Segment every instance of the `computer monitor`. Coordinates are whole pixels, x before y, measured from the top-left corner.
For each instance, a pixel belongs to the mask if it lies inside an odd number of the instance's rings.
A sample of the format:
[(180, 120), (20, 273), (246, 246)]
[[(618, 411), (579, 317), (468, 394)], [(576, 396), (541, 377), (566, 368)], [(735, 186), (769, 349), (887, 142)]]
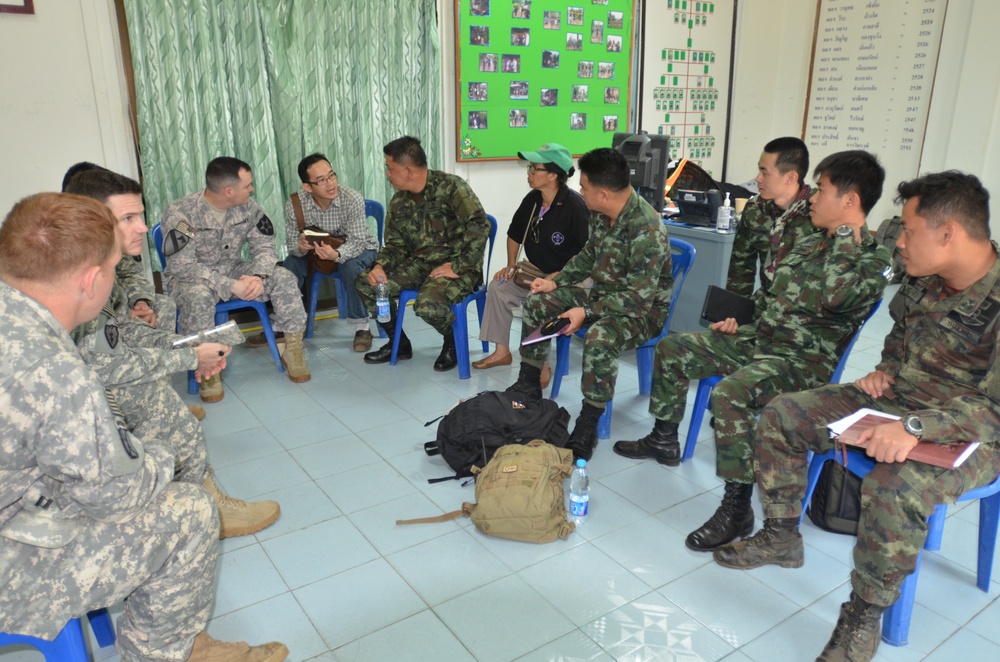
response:
[(662, 213), (665, 202), (664, 198), (669, 156), (670, 137), (665, 135), (651, 135), (645, 132), (633, 133), (614, 133), (612, 147), (624, 155), (629, 163), (632, 185), (637, 191), (657, 212)]

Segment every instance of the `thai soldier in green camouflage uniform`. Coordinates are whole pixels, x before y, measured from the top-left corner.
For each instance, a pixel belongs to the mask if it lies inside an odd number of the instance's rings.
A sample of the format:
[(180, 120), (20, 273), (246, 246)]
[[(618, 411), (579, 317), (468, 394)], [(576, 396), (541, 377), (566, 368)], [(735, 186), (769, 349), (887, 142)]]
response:
[(0, 409), (0, 574), (5, 588), (0, 593), (0, 631), (52, 639), (70, 618), (125, 600), (115, 645), (123, 660), (203, 660), (235, 649), (248, 651), (244, 659), (278, 662), (288, 653), (281, 643), (254, 648), (214, 641), (202, 631), (211, 613), (218, 541), (218, 517), (210, 497), (196, 485), (172, 481), (175, 459), (169, 448), (156, 442), (144, 443), (130, 433), (120, 414), (113, 414), (98, 378), (82, 361), (67, 331), (96, 315), (114, 285), (115, 266), (122, 256), (115, 239), (115, 219), (104, 205), (83, 197), (64, 194), (43, 194), (18, 202), (0, 229), (0, 397), (6, 405)]
[[(584, 338), (582, 388), (583, 404), (568, 445), (577, 458), (590, 459), (597, 443), (597, 422), (614, 393), (620, 353), (642, 344), (661, 331), (668, 313), (673, 284), (669, 237), (659, 214), (631, 188), (627, 160), (615, 150), (604, 148), (590, 151), (579, 159), (581, 193), (592, 214), (588, 242), (553, 278), (535, 279), (523, 307), (522, 340), (543, 323), (557, 317), (569, 319), (571, 323), (562, 331), (566, 336), (574, 333), (586, 323), (589, 327)], [(518, 381), (510, 388), (537, 398), (541, 397), (540, 373), (549, 353), (550, 340), (521, 346), (521, 366)], [(588, 278), (594, 280), (591, 290), (575, 286)]]
[(642, 440), (616, 442), (614, 452), (633, 459), (650, 458), (673, 467), (679, 463), (678, 425), (684, 416), (689, 380), (726, 374), (713, 391), (718, 476), (727, 482), (722, 504), (710, 520), (686, 538), (688, 548), (704, 552), (752, 532), (754, 516), (750, 505), (754, 479), (752, 463), (753, 434), (761, 408), (779, 394), (813, 388), (829, 380), (843, 349), (883, 293), (890, 270), (890, 254), (872, 238), (864, 220), (881, 195), (885, 172), (874, 157), (862, 150), (832, 154), (817, 166), (818, 187), (812, 198), (812, 233), (800, 228), (795, 241), (775, 266), (770, 287), (757, 293), (754, 323), (738, 327), (733, 319), (714, 323), (708, 332), (676, 334), (662, 339), (657, 346), (649, 411), (656, 419), (654, 430)]
[[(281, 512), (275, 501), (246, 502), (225, 495), (216, 484), (210, 468), (202, 429), (168, 381), (170, 374), (193, 369), (203, 379), (218, 373), (224, 366), (231, 345), (244, 341), (238, 330), (220, 342), (205, 343), (193, 348), (174, 348), (173, 343), (181, 337), (174, 333), (150, 327), (145, 321), (132, 317), (129, 302), (116, 272), (115, 285), (108, 301), (95, 319), (78, 326), (71, 333), (85, 362), (95, 371), (115, 398), (133, 433), (141, 439), (156, 439), (168, 444), (177, 459), (176, 480), (203, 485), (216, 500), (222, 524), (222, 538), (253, 534), (272, 524)], [(107, 205), (117, 220), (116, 231), (124, 260), (140, 252), (146, 229), (143, 214), (142, 191), (137, 181), (105, 170), (78, 174), (69, 183), (66, 191), (94, 198)]]
[[(355, 284), (359, 295), (373, 316), (377, 313), (374, 290), (376, 282), (386, 283), (389, 292), (391, 320), (380, 325), (389, 337), (389, 342), (378, 350), (364, 355), (364, 362), (374, 364), (389, 362), (396, 323), (396, 303), (401, 289), (414, 289), (419, 291), (412, 310), (441, 334), (444, 339), (441, 351), (434, 364), (435, 371), (448, 371), (457, 365), (451, 305), (459, 302), (483, 282), (483, 262), (491, 225), (479, 200), (466, 182), (455, 175), (428, 169), (426, 155), (417, 138), (405, 136), (389, 142), (384, 148), (387, 177), (397, 192), (389, 203), (386, 221), (385, 242), (371, 270), (360, 272)], [(398, 359), (412, 359), (412, 347), (405, 333), (399, 339)]]
[[(230, 157), (217, 157), (206, 168), (206, 189), (177, 200), (168, 206), (162, 215), (163, 249), (168, 259), (163, 272), (166, 285), (180, 309), (179, 328), (181, 334), (188, 335), (214, 327), (216, 303), (237, 298), (273, 302), (275, 330), (284, 332), (286, 347), (281, 359), (291, 380), (299, 384), (312, 378), (303, 353), (302, 340), (306, 323), (306, 314), (295, 277), (277, 263), (273, 224), (260, 205), (249, 198), (253, 190), (251, 167), (244, 162)], [(202, 381), (200, 388), (201, 400), (215, 403), (224, 397), (220, 375)], [(244, 241), (248, 243), (253, 262), (243, 261), (241, 251)]]
[(761, 291), (765, 293), (774, 277), (775, 263), (794, 243), (799, 231), (813, 232), (809, 217), (809, 198), (812, 192), (804, 182), (808, 172), (809, 160), (807, 147), (799, 138), (783, 137), (772, 140), (766, 144), (758, 162), (758, 174), (755, 179), (760, 193), (747, 202), (736, 229), (730, 261), (726, 289), (749, 298), (754, 291), (758, 264)]
[[(166, 331), (173, 331), (176, 326), (176, 304), (168, 295), (156, 293), (152, 284), (146, 277), (142, 267), (141, 248), (135, 256), (125, 255), (116, 268), (116, 278), (124, 289), (128, 300), (131, 316), (141, 319), (150, 325)], [(111, 172), (104, 168), (89, 162), (79, 162), (70, 167), (65, 174), (61, 191), (72, 192), (69, 188), (71, 180), (79, 174), (97, 171)]]
[[(860, 521), (851, 580), (853, 591), (820, 660), (870, 660), (878, 647), (881, 612), (897, 600), (903, 580), (913, 572), (928, 531), (927, 519), (937, 504), (950, 503), (966, 491), (993, 481), (1000, 472), (1000, 455), (995, 444), (1000, 423), (1000, 261), (990, 240), (988, 194), (976, 177), (951, 171), (924, 176), (898, 186), (904, 232), (897, 241), (908, 276), (888, 307), (895, 324), (885, 340), (881, 361), (873, 372), (849, 385), (836, 385), (776, 398), (762, 413), (756, 433), (755, 470), (766, 518), (764, 528), (752, 538), (720, 547), (713, 553), (717, 562), (727, 567), (752, 568), (767, 564), (795, 567), (803, 565), (803, 543), (797, 528), (806, 487), (807, 451), (824, 452), (834, 447), (825, 425), (865, 406), (903, 417), (900, 421), (878, 426), (868, 432), (867, 454), (879, 462), (862, 481)], [(977, 440), (983, 443), (959, 468), (949, 470), (905, 459), (919, 439), (936, 443)]]

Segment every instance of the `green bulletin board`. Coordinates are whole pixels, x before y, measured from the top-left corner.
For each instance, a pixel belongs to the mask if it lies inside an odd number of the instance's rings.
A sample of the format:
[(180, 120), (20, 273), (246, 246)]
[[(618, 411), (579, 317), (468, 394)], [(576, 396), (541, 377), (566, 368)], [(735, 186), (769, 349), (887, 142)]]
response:
[(573, 154), (582, 154), (596, 147), (610, 146), (613, 132), (628, 130), (633, 48), (634, 0), (456, 0), (456, 89), (458, 161), (516, 159), (516, 152), (535, 148), (547, 142), (561, 143)]

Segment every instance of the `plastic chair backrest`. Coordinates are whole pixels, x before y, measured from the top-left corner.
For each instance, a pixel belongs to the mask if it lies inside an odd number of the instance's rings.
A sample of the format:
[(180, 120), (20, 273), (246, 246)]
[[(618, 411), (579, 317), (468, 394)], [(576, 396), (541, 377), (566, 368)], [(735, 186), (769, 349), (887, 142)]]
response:
[(669, 330), (672, 315), (681, 290), (696, 257), (696, 249), (693, 244), (682, 239), (671, 237), (670, 241), (672, 265), (673, 288), (671, 301), (668, 311), (668, 316), (663, 329), (663, 335)]
[(379, 201), (365, 199), (365, 211), (366, 217), (374, 218), (376, 222), (377, 237), (379, 246), (384, 245), (384, 232), (385, 210), (383, 205)]
[(858, 328), (845, 348), (830, 379), (830, 383), (840, 383), (841, 377), (847, 363), (852, 350), (855, 344), (860, 337), (865, 326), (879, 310), (883, 300), (881, 298), (872, 308), (869, 313)]
[(166, 258), (163, 252), (163, 243), (162, 228), (158, 222), (151, 230), (152, 239), (160, 262), (161, 269), (165, 267), (166, 262)]

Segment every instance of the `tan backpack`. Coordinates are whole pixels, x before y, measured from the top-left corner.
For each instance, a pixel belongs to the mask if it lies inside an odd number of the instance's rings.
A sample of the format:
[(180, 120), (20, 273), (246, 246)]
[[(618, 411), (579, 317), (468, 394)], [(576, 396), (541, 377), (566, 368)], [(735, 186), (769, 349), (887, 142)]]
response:
[(436, 517), (402, 520), (397, 520), (396, 524), (408, 524), (447, 521), (463, 515), (470, 516), (477, 529), (485, 534), (508, 539), (538, 543), (550, 542), (560, 538), (565, 539), (575, 528), (573, 523), (567, 521), (563, 487), (564, 479), (572, 473), (572, 451), (554, 446), (536, 438), (525, 445), (515, 444), (501, 446), (485, 468), (472, 467), (472, 471), (476, 476), (476, 504), (465, 502), (462, 509)]

